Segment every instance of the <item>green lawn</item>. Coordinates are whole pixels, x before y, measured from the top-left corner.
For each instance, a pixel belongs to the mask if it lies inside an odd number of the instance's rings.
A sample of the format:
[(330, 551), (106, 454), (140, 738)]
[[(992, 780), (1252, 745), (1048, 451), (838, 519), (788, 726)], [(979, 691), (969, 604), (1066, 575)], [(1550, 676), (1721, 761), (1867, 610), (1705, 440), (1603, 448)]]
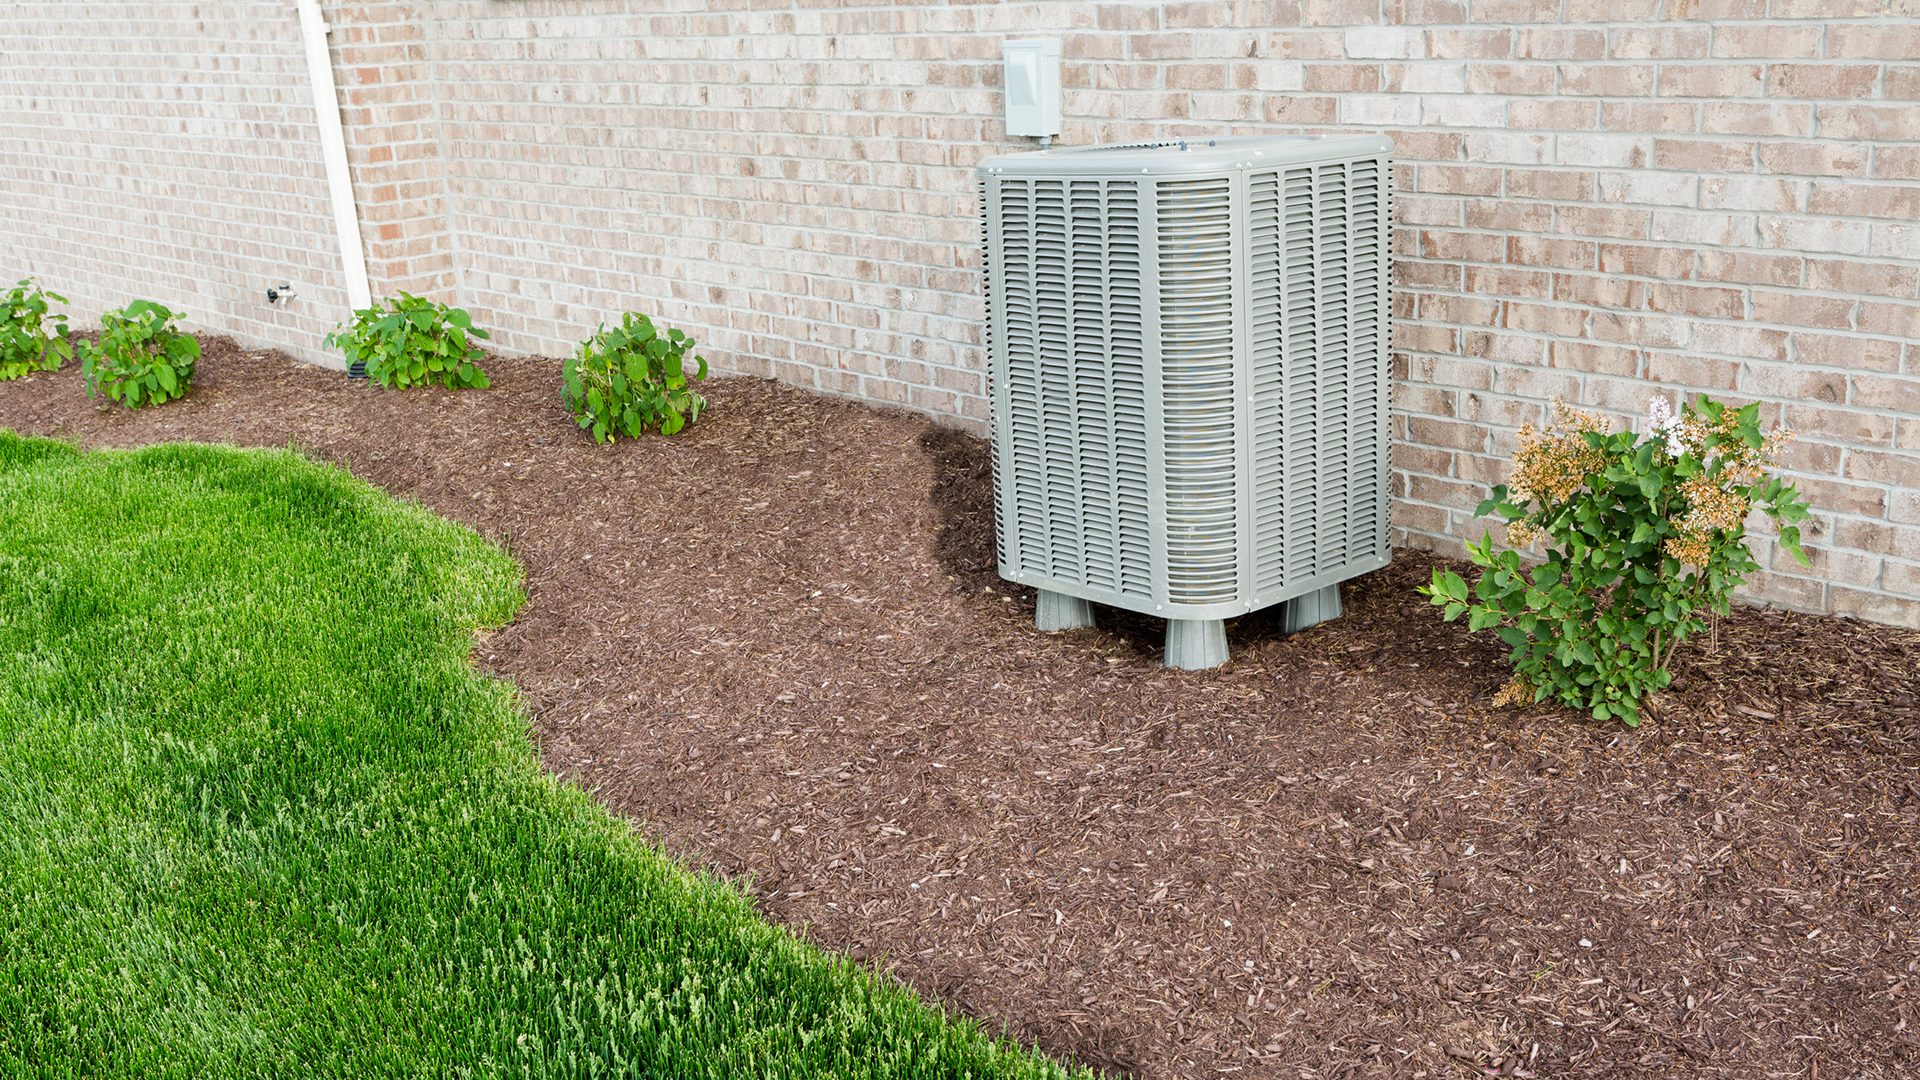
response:
[(473, 631), (508, 621), (521, 600), (514, 563), (477, 535), (295, 454), (183, 445), (95, 454), (0, 432), (0, 1076), (277, 1077), (471, 1076), (1066, 1076), (1066, 1072), (762, 921), (738, 892), (664, 858), (580, 792), (540, 771), (511, 685), (481, 677), (465, 661)]

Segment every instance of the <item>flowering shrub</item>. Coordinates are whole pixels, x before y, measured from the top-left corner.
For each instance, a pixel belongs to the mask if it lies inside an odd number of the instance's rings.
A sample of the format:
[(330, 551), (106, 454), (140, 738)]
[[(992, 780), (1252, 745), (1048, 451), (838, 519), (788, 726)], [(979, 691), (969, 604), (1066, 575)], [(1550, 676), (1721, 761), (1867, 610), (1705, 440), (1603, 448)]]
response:
[(173, 326), (183, 315), (155, 302), (136, 299), (120, 310), (103, 313), (98, 338), (81, 342), (83, 373), (90, 397), (99, 392), (131, 409), (160, 404), (184, 396), (202, 351), (197, 339)]
[[(1495, 700), (1502, 705), (1548, 700), (1637, 726), (1644, 697), (1670, 685), (1669, 662), (1677, 645), (1707, 626), (1707, 615), (1727, 613), (1732, 592), (1758, 566), (1746, 543), (1748, 514), (1758, 510), (1776, 524), (1781, 545), (1804, 564), (1797, 524), (1808, 512), (1795, 490), (1768, 471), (1790, 433), (1760, 431), (1757, 404), (1735, 409), (1703, 397), (1675, 414), (1663, 398), (1653, 400), (1645, 432), (1615, 432), (1603, 418), (1555, 402), (1549, 429), (1521, 428), (1511, 482), (1495, 487), (1476, 515), (1496, 514), (1507, 523), (1508, 550), (1496, 550), (1491, 535), (1467, 549), (1481, 573), (1471, 589), (1457, 573), (1440, 569), (1422, 590), (1450, 621), (1466, 614), (1471, 631), (1492, 629), (1509, 647), (1514, 676)], [(1545, 561), (1525, 569), (1519, 552), (1545, 540)]]
[(50, 303), (68, 303), (65, 297), (42, 290), (31, 277), (21, 281), (7, 293), (0, 293), (0, 381), (12, 380), (37, 370), (57, 370), (72, 354), (66, 316), (50, 309)]

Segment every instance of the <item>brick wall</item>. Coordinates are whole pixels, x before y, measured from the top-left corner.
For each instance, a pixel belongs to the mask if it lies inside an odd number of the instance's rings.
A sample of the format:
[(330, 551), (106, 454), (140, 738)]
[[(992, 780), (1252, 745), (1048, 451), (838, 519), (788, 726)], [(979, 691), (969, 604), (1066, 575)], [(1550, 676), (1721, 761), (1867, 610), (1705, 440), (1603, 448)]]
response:
[[(983, 416), (972, 165), (989, 153), (1030, 145), (1001, 136), (997, 55), (1005, 36), (1061, 36), (1066, 50), (1065, 144), (1225, 130), (1384, 129), (1400, 142), (1397, 520), (1404, 543), (1448, 548), (1470, 529), (1464, 513), (1502, 473), (1514, 430), (1555, 394), (1630, 415), (1657, 389), (1755, 399), (1801, 433), (1791, 464), (1818, 511), (1807, 573), (1774, 559), (1753, 592), (1792, 606), (1920, 625), (1920, 78), (1920, 0), (1206, 0), (1190, 3), (755, 3), (748, 0), (440, 0), (329, 5), (376, 290), (404, 286), (459, 299), (494, 328), (505, 350), (557, 353), (621, 308), (644, 309), (695, 330), (722, 366), (976, 422)], [(0, 154), (58, 160), (57, 134), (0, 117)], [(43, 45), (11, 23), (0, 34)]]
[(1810, 572), (1773, 557), (1753, 591), (1789, 605), (1920, 625), (1920, 126), (1920, 7), (1911, 0), (1341, 0), (1294, 2), (798, 5), (535, 2), (507, 6), (474, 0), (433, 5), (443, 127), (466, 299), (489, 314), (512, 349), (562, 351), (606, 312), (639, 305), (696, 327), (730, 367), (977, 421), (983, 414), (972, 165), (1011, 143), (1000, 133), (997, 56), (1004, 36), (1061, 35), (1067, 56), (1064, 143), (1077, 144), (1175, 133), (1323, 128), (1385, 128), (1400, 144), (1397, 522), (1410, 545), (1455, 547), (1486, 484), (1502, 479), (1513, 432), (1553, 395), (1637, 415), (1653, 392), (1707, 391), (1754, 400), (1800, 432), (1791, 463), (1818, 510)]
[[(94, 326), (99, 312), (144, 297), (187, 312), (192, 326), (228, 331), (249, 342), (280, 344), (307, 359), (321, 359), (320, 337), (335, 324), (345, 301), (298, 24), (290, 4), (145, 1), (110, 3), (0, 3), (0, 276), (7, 285), (30, 272), (70, 299), (75, 328)], [(289, 280), (296, 284), (297, 300), (275, 307), (264, 302), (265, 289)]]

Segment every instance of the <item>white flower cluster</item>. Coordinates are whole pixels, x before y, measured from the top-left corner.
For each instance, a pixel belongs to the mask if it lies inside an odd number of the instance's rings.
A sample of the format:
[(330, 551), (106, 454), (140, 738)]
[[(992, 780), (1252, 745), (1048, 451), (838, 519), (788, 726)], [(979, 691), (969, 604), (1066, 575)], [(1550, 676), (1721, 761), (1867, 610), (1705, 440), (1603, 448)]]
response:
[(1664, 439), (1668, 453), (1675, 458), (1685, 455), (1686, 449), (1681, 430), (1681, 416), (1674, 411), (1664, 397), (1656, 396), (1650, 399), (1648, 407), (1648, 432)]

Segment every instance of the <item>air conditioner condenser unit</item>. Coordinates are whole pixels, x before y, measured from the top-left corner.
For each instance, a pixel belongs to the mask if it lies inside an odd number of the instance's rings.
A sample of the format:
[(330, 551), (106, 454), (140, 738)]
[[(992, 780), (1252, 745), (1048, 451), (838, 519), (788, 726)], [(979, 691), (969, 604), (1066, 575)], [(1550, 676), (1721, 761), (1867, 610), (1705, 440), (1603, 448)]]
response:
[(993, 407), (994, 481), (999, 573), (1040, 592), (1036, 620), (1043, 631), (1091, 624), (1091, 601), (1168, 618), (1166, 661), (1172, 667), (1209, 668), (1226, 660), (1224, 619), (1283, 603), (1284, 628), (1294, 631), (1340, 614), (1339, 582), (1387, 565), (1388, 555), (1390, 140), (1376, 135), (1202, 138), (993, 156), (980, 166)]

